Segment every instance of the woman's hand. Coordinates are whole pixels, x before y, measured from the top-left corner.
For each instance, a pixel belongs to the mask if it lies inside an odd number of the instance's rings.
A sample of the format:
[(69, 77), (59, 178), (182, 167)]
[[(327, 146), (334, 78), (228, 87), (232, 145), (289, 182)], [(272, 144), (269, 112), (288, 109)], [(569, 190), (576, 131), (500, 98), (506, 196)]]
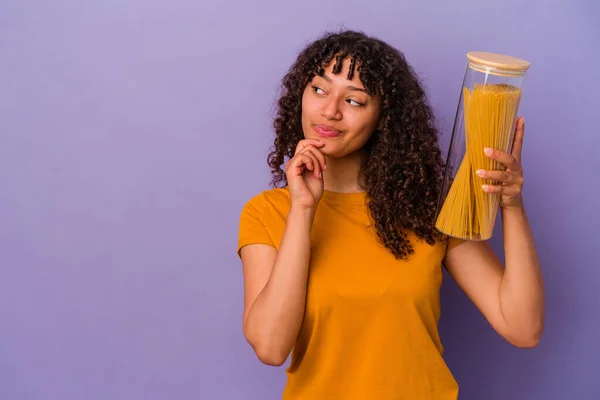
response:
[(524, 118), (520, 116), (516, 125), (511, 155), (498, 149), (484, 149), (485, 154), (490, 158), (497, 161), (506, 166), (506, 170), (489, 171), (487, 170), (478, 170), (477, 175), (482, 178), (489, 179), (500, 182), (500, 185), (483, 185), (483, 190), (489, 193), (501, 194), (500, 207), (504, 209), (523, 208), (522, 191), (524, 180), (521, 162), (521, 158), (524, 130)]
[(325, 144), (317, 139), (304, 139), (299, 142), (296, 148), (295, 155), (286, 164), (285, 170), (291, 199), (291, 203), (293, 207), (298, 207), (315, 210), (323, 194), (324, 186), (322, 171), (326, 168), (325, 157), (319, 150)]

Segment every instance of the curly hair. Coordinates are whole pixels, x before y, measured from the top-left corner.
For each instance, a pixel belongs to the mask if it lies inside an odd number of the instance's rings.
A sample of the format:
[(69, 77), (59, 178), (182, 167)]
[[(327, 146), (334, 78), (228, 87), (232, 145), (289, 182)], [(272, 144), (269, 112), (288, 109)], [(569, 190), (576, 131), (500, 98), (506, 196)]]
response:
[(304, 138), (301, 122), (303, 92), (315, 75), (323, 75), (325, 68), (335, 61), (333, 74), (340, 73), (343, 60), (350, 56), (351, 62), (348, 79), (352, 79), (355, 69), (369, 94), (379, 94), (381, 98), (380, 125), (364, 146), (367, 155), (360, 169), (361, 178), (367, 197), (367, 203), (379, 240), (397, 259), (407, 259), (414, 251), (407, 232), (412, 231), (420, 239), (431, 245), (446, 238), (435, 229), (434, 220), (444, 169), (433, 112), (415, 72), (402, 53), (385, 42), (356, 31), (346, 31), (326, 34), (302, 50), (282, 81), (281, 94), (277, 103), (277, 114), (273, 124), (276, 136), (267, 160), (272, 174), (271, 186), (276, 187), (280, 184), (287, 185), (285, 173), (281, 168), (286, 158), (293, 157), (298, 142)]

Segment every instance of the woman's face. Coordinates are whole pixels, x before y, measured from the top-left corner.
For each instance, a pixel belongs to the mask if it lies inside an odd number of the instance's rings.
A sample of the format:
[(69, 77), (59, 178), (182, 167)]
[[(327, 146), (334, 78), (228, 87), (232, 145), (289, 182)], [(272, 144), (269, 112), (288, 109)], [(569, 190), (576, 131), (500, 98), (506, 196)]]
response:
[(315, 76), (305, 89), (302, 98), (302, 127), (305, 138), (318, 138), (326, 144), (321, 149), (324, 155), (339, 158), (360, 150), (377, 128), (381, 106), (380, 96), (367, 94), (364, 86), (360, 80), (358, 73), (354, 73), (352, 81), (347, 79), (351, 58), (344, 59), (342, 71), (338, 74), (333, 74), (334, 61), (325, 70), (324, 76)]

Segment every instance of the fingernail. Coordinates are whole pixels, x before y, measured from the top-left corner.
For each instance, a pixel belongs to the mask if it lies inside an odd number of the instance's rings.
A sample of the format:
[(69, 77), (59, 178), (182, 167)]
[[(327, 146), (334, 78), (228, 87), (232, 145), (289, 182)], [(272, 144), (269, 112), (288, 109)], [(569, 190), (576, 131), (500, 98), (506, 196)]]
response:
[(476, 173), (478, 176), (483, 177), (485, 175), (485, 171), (480, 169), (481, 170), (477, 170)]
[(490, 155), (494, 154), (493, 153), (493, 149), (489, 148), (485, 148), (485, 150), (484, 148), (485, 154)]
[(484, 191), (488, 191), (489, 186), (487, 185), (482, 185), (482, 187)]
[(327, 164), (324, 164), (323, 169), (326, 170), (327, 168)]

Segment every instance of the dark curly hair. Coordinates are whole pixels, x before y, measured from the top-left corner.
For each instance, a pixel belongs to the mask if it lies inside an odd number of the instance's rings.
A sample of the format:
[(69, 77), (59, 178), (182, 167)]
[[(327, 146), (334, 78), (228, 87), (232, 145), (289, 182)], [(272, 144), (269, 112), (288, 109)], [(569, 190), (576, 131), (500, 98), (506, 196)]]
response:
[(379, 94), (381, 98), (380, 125), (365, 145), (367, 155), (360, 169), (361, 176), (367, 196), (367, 203), (379, 238), (384, 246), (398, 259), (406, 259), (415, 252), (410, 243), (407, 232), (411, 231), (431, 245), (446, 238), (434, 228), (435, 213), (444, 169), (433, 113), (416, 74), (401, 52), (379, 39), (370, 37), (361, 32), (345, 31), (326, 34), (302, 50), (282, 81), (281, 95), (277, 103), (277, 115), (273, 124), (276, 135), (268, 160), (272, 175), (271, 185), (276, 188), (279, 183), (287, 184), (285, 173), (281, 167), (287, 158), (293, 157), (298, 142), (304, 138), (301, 122), (301, 108), (303, 92), (315, 75), (323, 75), (325, 67), (335, 60), (333, 73), (340, 73), (343, 60), (351, 56), (351, 64), (348, 79), (352, 79), (356, 63), (360, 79), (369, 94)]

